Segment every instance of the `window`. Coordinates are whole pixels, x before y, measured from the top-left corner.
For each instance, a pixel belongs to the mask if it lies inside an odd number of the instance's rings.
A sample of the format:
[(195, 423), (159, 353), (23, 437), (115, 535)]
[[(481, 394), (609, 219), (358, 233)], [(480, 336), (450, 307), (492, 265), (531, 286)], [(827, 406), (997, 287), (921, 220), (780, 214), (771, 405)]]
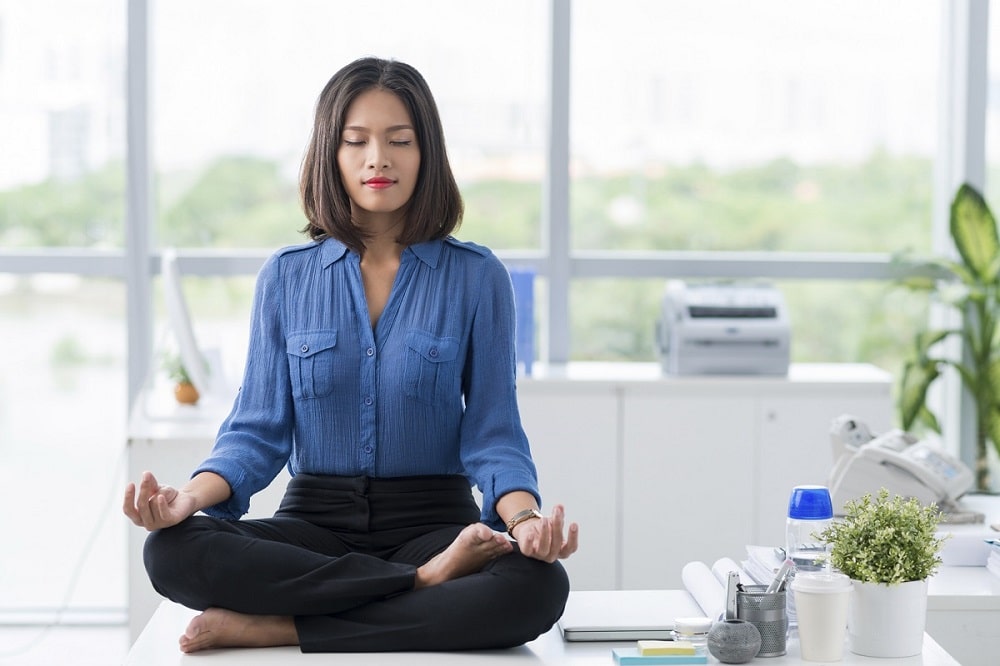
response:
[(4, 52), (0, 64), (0, 142), (0, 247), (41, 247), (119, 248), (123, 246), (124, 192), (124, 3), (120, 0), (89, 0), (71, 3), (46, 0), (36, 3), (0, 2), (0, 43)]
[(0, 596), (4, 619), (14, 612), (16, 621), (47, 618), (65, 603), (90, 615), (121, 617), (125, 602), (125, 579), (106, 575), (125, 568), (125, 523), (114, 515), (109, 500), (120, 496), (124, 481), (124, 441), (127, 416), (125, 286), (122, 280), (96, 276), (104, 265), (85, 258), (123, 249), (125, 200), (124, 137), (125, 3), (121, 0), (85, 0), (78, 2), (0, 0), (0, 248), (7, 252), (31, 251), (43, 256), (24, 271), (12, 272), (0, 262), (0, 394), (0, 504), (7, 508), (0, 518), (0, 527), (7, 536), (0, 565)]
[(1000, 13), (995, 9), (989, 13), (989, 43), (994, 47), (988, 49), (988, 61), (986, 112), (986, 185), (983, 193), (994, 215), (1000, 215), (1000, 46)]
[(396, 0), (373, 7), (351, 7), (315, 0), (291, 3), (233, 0), (209, 3), (181, 0), (156, 3), (151, 24), (156, 48), (152, 76), (160, 244), (182, 247), (253, 247), (270, 249), (304, 240), (297, 232), (305, 223), (298, 200), (297, 172), (311, 130), (315, 100), (333, 72), (354, 59), (366, 55), (397, 58), (416, 66), (428, 81), (442, 114), (451, 162), (466, 198), (467, 214), (460, 235), (500, 248), (538, 248), (546, 89), (547, 5), (527, 0), (491, 5), (450, 0), (415, 3)]
[(46, 617), (68, 601), (75, 608), (120, 614), (125, 602), (125, 579), (108, 575), (125, 569), (125, 523), (117, 512), (124, 483), (124, 448), (126, 419), (124, 285), (119, 281), (60, 274), (0, 275), (0, 334), (5, 351), (0, 357), (0, 446), (4, 462), (0, 467), (0, 502), (7, 508), (0, 518), (0, 526), (9, 537), (4, 542), (0, 581), (0, 612), (5, 615), (14, 609)]
[[(714, 252), (872, 252), (929, 251), (931, 238), (933, 167), (937, 133), (937, 81), (940, 58), (939, 9), (935, 4), (849, 2), (817, 7), (787, 0), (747, 3), (729, 0), (692, 3), (598, 2), (573, 2), (571, 96), (571, 237), (574, 250), (648, 250)], [(877, 298), (857, 299), (855, 285), (826, 286), (824, 300), (785, 293), (793, 320), (793, 361), (887, 361), (889, 370), (899, 366), (899, 344)], [(572, 301), (572, 357), (650, 359), (654, 351), (644, 343), (658, 289), (623, 279), (607, 290), (575, 286), (588, 297)], [(843, 344), (827, 333), (816, 340), (811, 322), (830, 315), (843, 322), (839, 332), (882, 340), (877, 351)], [(595, 322), (587, 313), (599, 313), (604, 326), (638, 342), (627, 353), (594, 337)], [(647, 303), (644, 313), (610, 314), (638, 301)], [(879, 331), (844, 331), (850, 321)], [(782, 285), (800, 295), (806, 285)], [(725, 263), (719, 262), (719, 277), (729, 277)], [(899, 30), (899, 15), (907, 15), (906, 30)]]

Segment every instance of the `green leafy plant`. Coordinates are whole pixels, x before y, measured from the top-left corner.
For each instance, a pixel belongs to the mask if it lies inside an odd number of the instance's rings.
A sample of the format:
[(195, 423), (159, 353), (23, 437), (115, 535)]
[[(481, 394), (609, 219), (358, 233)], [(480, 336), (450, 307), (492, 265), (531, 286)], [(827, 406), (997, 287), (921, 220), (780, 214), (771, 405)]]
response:
[(938, 508), (933, 505), (923, 505), (915, 498), (904, 499), (898, 495), (891, 497), (887, 489), (882, 488), (874, 499), (870, 493), (845, 504), (846, 514), (817, 535), (831, 546), (830, 558), (832, 565), (855, 581), (893, 585), (910, 581), (923, 580), (932, 574), (942, 562), (939, 552), (944, 540), (935, 536), (940, 517)]
[[(928, 390), (947, 366), (953, 367), (961, 378), (962, 384), (972, 397), (976, 408), (976, 485), (979, 490), (991, 491), (987, 455), (988, 441), (1000, 452), (1000, 350), (997, 343), (1000, 318), (1000, 240), (995, 219), (982, 195), (970, 185), (964, 183), (956, 193), (950, 208), (950, 235), (962, 261), (933, 259), (924, 263), (932, 271), (927, 275), (905, 279), (902, 284), (912, 289), (926, 291), (938, 300), (955, 308), (961, 315), (961, 327), (918, 331), (910, 358), (905, 362), (898, 393), (898, 407), (902, 429), (909, 430), (920, 424), (940, 434), (941, 430), (937, 417), (927, 406)], [(964, 359), (956, 360), (938, 355), (939, 343), (952, 336), (960, 338), (964, 351)]]
[(163, 368), (169, 379), (177, 383), (184, 384), (191, 384), (192, 382), (188, 372), (179, 355), (175, 353), (168, 353), (163, 355), (162, 364)]

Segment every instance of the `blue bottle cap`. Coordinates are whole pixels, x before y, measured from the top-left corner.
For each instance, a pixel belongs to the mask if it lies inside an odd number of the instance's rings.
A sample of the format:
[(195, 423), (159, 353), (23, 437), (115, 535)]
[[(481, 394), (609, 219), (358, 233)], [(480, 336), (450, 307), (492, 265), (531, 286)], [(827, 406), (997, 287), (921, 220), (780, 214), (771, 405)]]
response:
[(793, 519), (812, 520), (828, 519), (833, 517), (832, 501), (828, 488), (823, 486), (807, 485), (794, 487), (790, 497), (788, 509), (788, 517)]

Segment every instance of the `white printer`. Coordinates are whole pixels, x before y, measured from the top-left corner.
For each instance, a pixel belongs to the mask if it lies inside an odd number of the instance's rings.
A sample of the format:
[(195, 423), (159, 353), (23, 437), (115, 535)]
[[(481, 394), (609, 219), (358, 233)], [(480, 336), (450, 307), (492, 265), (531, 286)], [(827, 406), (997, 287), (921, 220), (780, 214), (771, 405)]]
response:
[(768, 283), (710, 282), (689, 284), (683, 281), (671, 280), (667, 284), (662, 303), (662, 318), (657, 323), (656, 338), (664, 373), (678, 375), (733, 374), (738, 375), (786, 375), (790, 360), (790, 327), (782, 294)]

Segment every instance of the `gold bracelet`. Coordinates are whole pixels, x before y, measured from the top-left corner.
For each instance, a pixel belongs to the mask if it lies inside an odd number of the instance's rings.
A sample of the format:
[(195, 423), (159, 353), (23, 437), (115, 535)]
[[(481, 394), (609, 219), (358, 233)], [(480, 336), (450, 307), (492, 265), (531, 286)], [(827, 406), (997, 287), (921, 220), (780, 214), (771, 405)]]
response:
[(544, 518), (543, 514), (536, 509), (530, 508), (516, 513), (506, 524), (507, 532), (512, 539), (514, 539), (513, 530), (516, 526), (528, 520), (538, 518)]

